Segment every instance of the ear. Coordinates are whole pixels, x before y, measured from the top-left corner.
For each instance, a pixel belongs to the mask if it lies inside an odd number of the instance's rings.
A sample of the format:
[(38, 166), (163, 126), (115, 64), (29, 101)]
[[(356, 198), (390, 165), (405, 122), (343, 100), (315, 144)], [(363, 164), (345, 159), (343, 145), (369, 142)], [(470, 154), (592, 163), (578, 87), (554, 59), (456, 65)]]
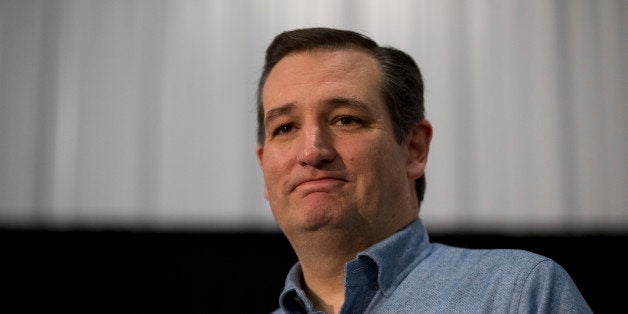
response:
[(258, 144), (256, 148), (256, 154), (258, 161), (259, 166), (262, 167), (263, 165), (263, 146), (260, 144)]
[(414, 125), (407, 135), (405, 141), (408, 150), (407, 171), (408, 179), (415, 180), (424, 175), (428, 157), (430, 144), (432, 136), (432, 128), (431, 123), (426, 119), (424, 119)]
[[(256, 150), (256, 154), (258, 161), (258, 163), (263, 173), (263, 146), (259, 144), (258, 143)], [(264, 196), (267, 200), (268, 198), (268, 190), (264, 179)]]

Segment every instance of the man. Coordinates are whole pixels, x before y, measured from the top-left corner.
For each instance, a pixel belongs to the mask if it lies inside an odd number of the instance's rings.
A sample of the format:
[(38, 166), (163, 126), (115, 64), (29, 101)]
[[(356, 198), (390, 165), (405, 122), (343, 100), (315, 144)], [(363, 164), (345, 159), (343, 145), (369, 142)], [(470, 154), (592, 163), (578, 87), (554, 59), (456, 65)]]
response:
[(425, 188), (425, 171), (432, 132), (431, 123), (424, 118), (422, 78), (419, 69), (411, 57), (397, 49), (379, 46), (369, 38), (355, 32), (324, 28), (309, 28), (284, 32), (276, 37), (266, 51), (266, 62), (258, 87), (258, 137), (257, 156), (264, 175), (265, 194), (277, 223), (293, 247), (299, 261), (289, 272), (277, 313), (323, 312), (329, 313), (510, 312), (590, 312), (588, 305), (565, 270), (550, 259), (529, 252), (514, 250), (472, 250), (431, 243), (418, 215)]

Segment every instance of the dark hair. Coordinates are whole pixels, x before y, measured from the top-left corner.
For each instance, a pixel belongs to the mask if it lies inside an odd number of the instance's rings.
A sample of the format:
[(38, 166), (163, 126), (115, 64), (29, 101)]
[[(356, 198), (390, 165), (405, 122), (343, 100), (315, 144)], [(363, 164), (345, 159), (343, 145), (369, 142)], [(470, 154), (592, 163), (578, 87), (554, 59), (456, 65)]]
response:
[[(282, 32), (276, 36), (266, 50), (265, 64), (259, 81), (257, 93), (257, 139), (259, 144), (263, 145), (265, 139), (264, 126), (264, 112), (262, 96), (264, 86), (267, 78), (274, 66), (287, 55), (299, 52), (314, 50), (337, 50), (350, 49), (363, 51), (377, 60), (382, 70), (381, 88), (383, 96), (390, 114), (396, 139), (400, 144), (411, 128), (424, 118), (423, 82), (419, 68), (409, 55), (393, 47), (382, 47), (370, 38), (362, 34), (352, 31), (318, 27), (320, 28), (305, 28)], [(425, 175), (415, 181), (418, 200), (422, 202), (426, 184)]]

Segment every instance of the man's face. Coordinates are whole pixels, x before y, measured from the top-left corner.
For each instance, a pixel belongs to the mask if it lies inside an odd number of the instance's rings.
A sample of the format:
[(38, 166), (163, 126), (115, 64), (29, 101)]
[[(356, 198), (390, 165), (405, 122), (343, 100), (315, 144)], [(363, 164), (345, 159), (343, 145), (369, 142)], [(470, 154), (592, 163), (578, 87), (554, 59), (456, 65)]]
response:
[(291, 54), (282, 59), (273, 69), (267, 79), (263, 91), (265, 142), (257, 148), (257, 155), (265, 179), (265, 194), (277, 223), (286, 234), (330, 228), (350, 230), (357, 232), (375, 232), (390, 233), (411, 221), (418, 213), (418, 208), (409, 208), (408, 199), (416, 177), (408, 172), (409, 156), (407, 145), (396, 142), (390, 117), (383, 99), (379, 82), (382, 74), (377, 61), (366, 53), (354, 50), (323, 51), (318, 50)]

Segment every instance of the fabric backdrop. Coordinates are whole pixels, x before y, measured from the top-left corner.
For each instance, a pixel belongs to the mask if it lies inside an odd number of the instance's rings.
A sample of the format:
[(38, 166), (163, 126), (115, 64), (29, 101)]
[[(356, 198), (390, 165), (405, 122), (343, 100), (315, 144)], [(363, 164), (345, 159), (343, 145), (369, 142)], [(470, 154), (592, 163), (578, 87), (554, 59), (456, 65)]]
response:
[(255, 92), (266, 46), (279, 31), (308, 26), (329, 26), (361, 31), (380, 43), (402, 49), (414, 57), (425, 76), (427, 116), (435, 128), (427, 174), (427, 195), (421, 213), (429, 228), (440, 230), (491, 230), (503, 232), (566, 232), (627, 230), (628, 220), (628, 117), (627, 40), (628, 2), (623, 0), (525, 1), (289, 1), (146, 1), (110, 0), (106, 1), (0, 0), (0, 225), (54, 228), (200, 228), (214, 230), (275, 230), (275, 224), (263, 194), (263, 180), (255, 158)]

